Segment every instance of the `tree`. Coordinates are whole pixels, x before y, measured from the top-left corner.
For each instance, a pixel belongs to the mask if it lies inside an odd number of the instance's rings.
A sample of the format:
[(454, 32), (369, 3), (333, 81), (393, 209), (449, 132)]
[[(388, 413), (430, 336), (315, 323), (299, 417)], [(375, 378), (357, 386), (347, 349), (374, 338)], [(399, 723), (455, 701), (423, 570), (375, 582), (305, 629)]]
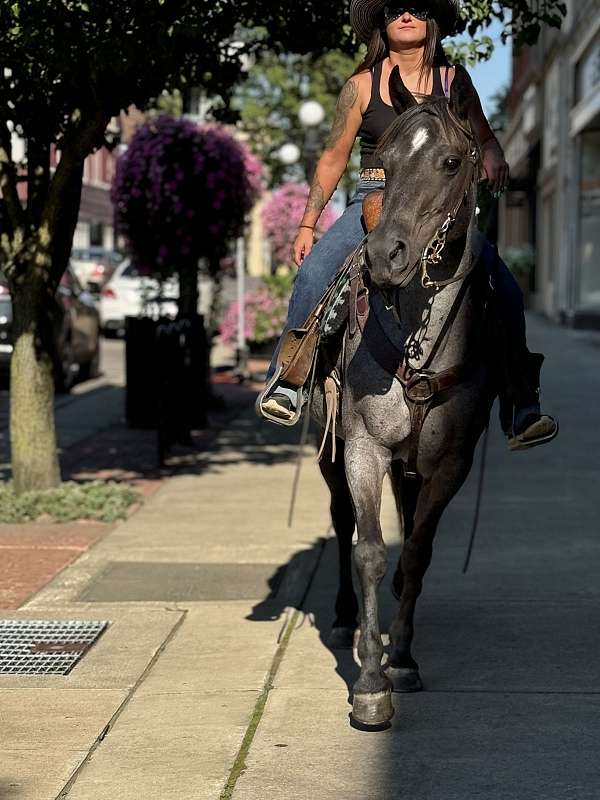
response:
[[(133, 104), (142, 109), (163, 92), (196, 85), (222, 99), (221, 116), (231, 116), (229, 97), (240, 78), (241, 55), (270, 47), (274, 52), (319, 53), (336, 48), (354, 56), (356, 47), (348, 21), (349, 0), (335, 4), (312, 0), (291, 4), (285, 0), (27, 0), (0, 0), (0, 188), (4, 205), (0, 249), (0, 265), (10, 283), (14, 312), (14, 349), (11, 367), (11, 438), (14, 487), (17, 492), (55, 486), (60, 479), (53, 414), (52, 349), (50, 310), (52, 299), (68, 261), (79, 209), (84, 160), (92, 151), (115, 141), (105, 132), (110, 119)], [(523, 0), (508, 0), (496, 5), (490, 0), (466, 0), (465, 7), (477, 29), (498, 13), (513, 9), (513, 26), (524, 24), (517, 34), (526, 41), (534, 40), (542, 22), (558, 26), (564, 6), (559, 0), (540, 0), (532, 12)], [(26, 140), (25, 162), (17, 163), (12, 148), (13, 133)], [(51, 151), (55, 147), (61, 156), (55, 169), (51, 170)], [(18, 183), (27, 184), (27, 204), (22, 204)], [(241, 37), (244, 44), (241, 50), (230, 45)]]
[(112, 195), (116, 210), (119, 229), (125, 235), (137, 265), (148, 273), (164, 279), (175, 273), (179, 276), (179, 315), (184, 316), (196, 313), (198, 297), (197, 265), (200, 257), (219, 258), (230, 239), (239, 234), (257, 195), (256, 174), (249, 172), (255, 165), (255, 159), (221, 126), (198, 126), (192, 122), (162, 115), (139, 128), (117, 166)]
[(321, 55), (278, 54), (271, 51), (261, 54), (249, 71), (247, 79), (237, 87), (232, 96), (231, 108), (239, 112), (242, 128), (248, 133), (253, 149), (269, 168), (272, 185), (276, 186), (282, 181), (286, 168), (278, 159), (278, 151), (285, 142), (292, 142), (302, 146), (305, 134), (298, 117), (299, 105), (307, 98), (318, 101), (324, 108), (325, 114), (323, 122), (317, 130), (317, 138), (323, 142), (327, 135), (339, 93), (358, 62), (356, 57), (351, 57), (338, 50), (332, 50)]
[(466, 31), (471, 39), (445, 44), (446, 51), (453, 61), (473, 65), (479, 61), (489, 59), (493, 51), (493, 42), (489, 36), (479, 35), (496, 20), (504, 24), (501, 37), (503, 43), (511, 39), (516, 50), (525, 45), (532, 45), (537, 41), (542, 25), (559, 28), (567, 12), (565, 0), (535, 0), (534, 4), (527, 0), (461, 0), (461, 32)]

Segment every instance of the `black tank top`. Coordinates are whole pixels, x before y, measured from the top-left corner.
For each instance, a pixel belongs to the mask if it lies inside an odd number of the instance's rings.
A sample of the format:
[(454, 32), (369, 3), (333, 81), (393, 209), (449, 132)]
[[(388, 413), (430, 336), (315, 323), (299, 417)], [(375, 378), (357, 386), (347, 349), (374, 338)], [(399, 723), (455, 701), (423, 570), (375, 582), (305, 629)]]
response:
[[(380, 94), (380, 86), (383, 62), (379, 61), (371, 70), (371, 94), (369, 103), (363, 115), (361, 126), (357, 134), (360, 139), (361, 168), (382, 168), (382, 162), (373, 155), (379, 141), (390, 124), (396, 120), (398, 115), (395, 109), (383, 101)], [(433, 72), (433, 82), (431, 96), (447, 96), (448, 74), (448, 67), (445, 75), (446, 93), (442, 85), (441, 74), (441, 67), (434, 67)], [(407, 97), (405, 107), (408, 108), (409, 102)]]

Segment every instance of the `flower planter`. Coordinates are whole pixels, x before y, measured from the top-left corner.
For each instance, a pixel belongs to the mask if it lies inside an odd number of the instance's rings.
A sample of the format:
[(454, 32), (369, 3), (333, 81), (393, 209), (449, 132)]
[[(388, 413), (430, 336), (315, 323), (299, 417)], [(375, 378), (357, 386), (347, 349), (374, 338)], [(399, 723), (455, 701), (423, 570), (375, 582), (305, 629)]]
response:
[(202, 315), (174, 319), (126, 318), (126, 417), (129, 427), (138, 428), (160, 429), (178, 440), (193, 429), (205, 427), (208, 398), (207, 365), (208, 350)]

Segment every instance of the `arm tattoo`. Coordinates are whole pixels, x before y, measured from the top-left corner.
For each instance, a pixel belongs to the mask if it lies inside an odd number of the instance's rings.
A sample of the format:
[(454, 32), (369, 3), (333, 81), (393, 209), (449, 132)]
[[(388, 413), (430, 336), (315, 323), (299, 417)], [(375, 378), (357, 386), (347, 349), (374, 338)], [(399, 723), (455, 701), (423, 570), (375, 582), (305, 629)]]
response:
[(352, 80), (348, 80), (342, 89), (337, 102), (331, 131), (326, 144), (326, 149), (333, 148), (339, 140), (345, 129), (348, 112), (353, 106), (358, 96), (358, 85)]
[(312, 183), (306, 207), (306, 211), (312, 210), (320, 214), (325, 205), (325, 200), (323, 187), (321, 186), (317, 177), (315, 176)]

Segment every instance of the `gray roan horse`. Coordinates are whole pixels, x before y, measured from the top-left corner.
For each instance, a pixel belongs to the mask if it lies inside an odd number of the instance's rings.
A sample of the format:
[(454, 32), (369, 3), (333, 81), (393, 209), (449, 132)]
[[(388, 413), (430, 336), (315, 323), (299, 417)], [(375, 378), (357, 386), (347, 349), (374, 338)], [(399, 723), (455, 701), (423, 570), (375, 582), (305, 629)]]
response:
[[(368, 274), (357, 295), (354, 327), (351, 301), (349, 326), (334, 356), (341, 385), (341, 414), (335, 459), (329, 442), (319, 465), (331, 492), (331, 512), (340, 554), (340, 579), (331, 647), (348, 645), (357, 626), (358, 604), (351, 580), (352, 538), (356, 524), (358, 541), (354, 548), (354, 562), (362, 590), (358, 648), (361, 672), (353, 688), (352, 724), (376, 730), (388, 726), (393, 713), (391, 691), (414, 691), (422, 688), (418, 667), (411, 654), (415, 606), (432, 553), (432, 543), (442, 513), (469, 473), (476, 444), (486, 425), (495, 393), (495, 381), (485, 358), (484, 333), (487, 278), (475, 255), (482, 238), (475, 231), (476, 187), (481, 159), (462, 110), (459, 86), (449, 99), (426, 101), (404, 112), (390, 128), (379, 148), (387, 175), (381, 218), (363, 244)], [(386, 473), (391, 477), (404, 539), (400, 561), (392, 583), (400, 604), (390, 629), (390, 655), (384, 666), (378, 613), (378, 587), (386, 571), (387, 559), (379, 520), (382, 486)], [(310, 414), (323, 425), (325, 399), (321, 381), (317, 380)], [(389, 82), (393, 101), (399, 88), (397, 75)]]

